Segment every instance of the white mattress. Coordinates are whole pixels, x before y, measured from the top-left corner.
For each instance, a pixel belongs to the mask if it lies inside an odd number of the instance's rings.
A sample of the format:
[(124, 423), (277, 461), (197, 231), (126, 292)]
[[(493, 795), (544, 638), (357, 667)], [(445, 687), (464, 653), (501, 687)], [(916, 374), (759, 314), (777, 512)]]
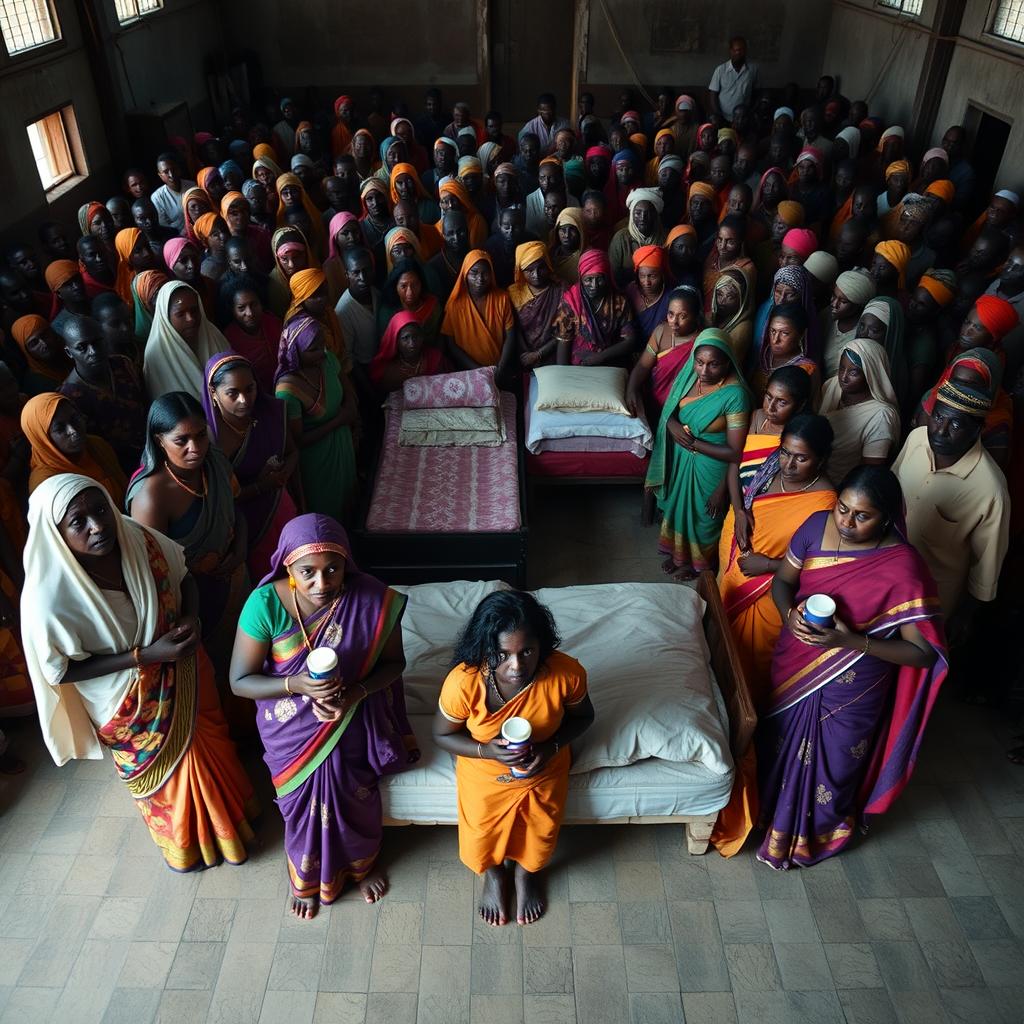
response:
[[(565, 822), (681, 815), (692, 816), (714, 814), (728, 802), (732, 786), (732, 773), (718, 775), (699, 764), (674, 763), (656, 759), (647, 759), (628, 766), (596, 769), (581, 775), (571, 775)], [(385, 779), (381, 784), (385, 817), (400, 822), (457, 824), (457, 811), (453, 757), (434, 746), (431, 733), (431, 716), (417, 715), (410, 717), (423, 757), (413, 769)]]
[[(589, 690), (597, 713), (596, 724), (575, 744), (566, 820), (616, 819), (640, 816), (702, 815), (715, 813), (728, 802), (733, 776), (724, 703), (713, 676), (700, 623), (703, 604), (691, 589), (672, 584), (631, 583), (544, 589), (536, 594), (551, 610), (563, 638), (562, 649), (580, 660), (587, 670)], [(423, 757), (415, 767), (382, 782), (385, 815), (403, 821), (453, 823), (457, 820), (453, 757), (433, 746), (430, 727), (442, 681), (448, 671), (454, 640), (481, 598), (505, 584), (456, 582), (400, 588), (410, 596), (402, 628), (408, 666), (405, 676), (406, 701)]]

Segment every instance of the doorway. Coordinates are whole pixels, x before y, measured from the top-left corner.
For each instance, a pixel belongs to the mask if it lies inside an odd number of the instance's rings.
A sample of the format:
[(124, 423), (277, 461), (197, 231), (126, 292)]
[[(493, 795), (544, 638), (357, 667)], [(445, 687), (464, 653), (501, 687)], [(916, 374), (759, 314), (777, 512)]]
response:
[(1009, 121), (978, 106), (969, 103), (964, 123), (969, 142), (969, 157), (976, 172), (976, 184), (971, 213), (974, 217), (986, 207), (994, 190), (1012, 124)]
[(507, 131), (518, 128), (536, 114), (537, 94), (552, 91), (557, 99), (559, 116), (568, 116), (571, 104), (572, 57), (575, 4), (564, 1), (553, 3), (549, 0), (492, 0), (490, 7), (490, 48), (492, 83), (492, 106), (504, 116)]

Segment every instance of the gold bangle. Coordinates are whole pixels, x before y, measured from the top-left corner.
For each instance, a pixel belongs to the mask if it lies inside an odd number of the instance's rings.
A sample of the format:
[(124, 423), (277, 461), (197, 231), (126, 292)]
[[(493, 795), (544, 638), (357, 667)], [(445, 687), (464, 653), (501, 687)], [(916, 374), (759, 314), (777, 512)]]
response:
[(137, 646), (133, 648), (131, 652), (136, 669), (142, 669), (141, 654), (141, 646)]
[(291, 677), (289, 674), (285, 679), (285, 690), (288, 695), (293, 695), (293, 692), (290, 687), (290, 681)]
[(865, 635), (865, 645), (862, 653), (864, 656), (868, 656), (871, 646), (871, 639), (869, 635)]
[(483, 759), (484, 759), (484, 755), (482, 753), (481, 744), (479, 741), (477, 744), (478, 758)]

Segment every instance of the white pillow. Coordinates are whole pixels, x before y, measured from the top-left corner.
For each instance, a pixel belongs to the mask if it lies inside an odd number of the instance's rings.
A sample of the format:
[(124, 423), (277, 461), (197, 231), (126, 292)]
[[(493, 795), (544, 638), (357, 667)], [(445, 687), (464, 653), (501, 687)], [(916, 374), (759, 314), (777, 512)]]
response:
[(613, 413), (626, 417), (631, 415), (624, 402), (627, 374), (626, 370), (620, 367), (592, 366), (565, 366), (552, 365), (537, 368), (534, 373), (538, 386), (537, 408), (543, 410), (566, 410), (597, 411)]
[[(529, 384), (529, 398), (525, 412), (526, 446), (529, 453), (536, 454), (546, 449), (544, 441), (578, 438), (603, 438), (629, 442), (629, 450), (640, 457), (653, 446), (653, 435), (643, 413), (638, 417), (624, 416), (615, 412), (574, 410), (547, 410), (539, 408), (538, 393), (540, 386), (540, 377), (531, 377)], [(595, 450), (590, 445), (580, 444), (578, 450)]]

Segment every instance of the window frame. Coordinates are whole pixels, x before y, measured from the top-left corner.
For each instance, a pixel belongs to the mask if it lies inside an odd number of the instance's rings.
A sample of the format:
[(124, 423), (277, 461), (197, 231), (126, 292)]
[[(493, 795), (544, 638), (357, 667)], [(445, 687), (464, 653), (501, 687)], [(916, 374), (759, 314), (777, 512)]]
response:
[[(126, 28), (137, 24), (149, 17), (161, 13), (166, 9), (164, 0), (113, 0), (113, 5), (115, 20), (119, 28)], [(119, 8), (122, 2), (130, 3), (136, 12), (122, 21)], [(140, 10), (140, 3), (154, 2), (158, 5), (146, 10)]]
[[(995, 22), (999, 12), (1000, 0), (992, 0), (985, 21), (985, 28), (982, 34), (983, 39), (991, 45), (1004, 49), (1008, 52), (1018, 54), (1024, 51), (1024, 38), (1017, 40), (1011, 37), (995, 33)], [(1024, 15), (1024, 8), (1022, 8), (1021, 14)]]
[[(41, 176), (39, 182), (48, 202), (54, 201), (88, 176), (88, 164), (73, 103), (68, 101), (35, 115), (25, 122), (26, 136), (33, 126), (39, 125), (40, 141), (46, 148), (53, 165), (61, 168), (59, 175), (48, 185), (44, 185)], [(58, 153), (54, 145), (56, 135), (55, 128), (59, 125), (63, 151)], [(33, 164), (37, 163), (33, 150)]]
[(5, 63), (15, 62), (36, 57), (50, 47), (59, 45), (64, 42), (62, 27), (57, 14), (55, 0), (38, 0), (39, 4), (44, 7), (49, 18), (54, 34), (53, 38), (15, 51), (11, 50), (6, 36), (0, 30), (0, 62)]
[[(874, 5), (876, 9), (892, 17), (910, 19), (919, 19), (923, 13), (924, 4), (924, 0), (875, 0)], [(919, 10), (906, 10), (903, 3), (918, 2), (922, 5)]]

